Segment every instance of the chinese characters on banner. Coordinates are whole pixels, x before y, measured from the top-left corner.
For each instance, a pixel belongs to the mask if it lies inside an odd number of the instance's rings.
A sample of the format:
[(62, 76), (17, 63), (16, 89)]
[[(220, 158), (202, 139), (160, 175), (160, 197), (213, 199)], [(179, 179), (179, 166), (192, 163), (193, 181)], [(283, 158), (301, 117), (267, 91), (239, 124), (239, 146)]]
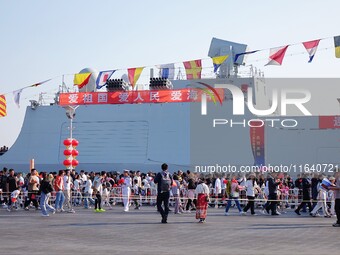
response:
[[(61, 93), (59, 99), (59, 105), (63, 106), (66, 105), (74, 105), (117, 104), (129, 104), (152, 103), (172, 103), (195, 102), (200, 102), (202, 93), (205, 93), (201, 90), (192, 88), (187, 89), (169, 90), (159, 90), (137, 91), (126, 91), (104, 92), (95, 92), (65, 93)], [(221, 98), (224, 98), (224, 93), (223, 89), (216, 89)], [(213, 100), (207, 95), (208, 102), (209, 101)]]
[(340, 116), (319, 116), (319, 129), (336, 129), (340, 128)]
[(250, 129), (250, 133), (251, 145), (254, 158), (254, 165), (259, 166), (264, 166), (265, 164), (264, 135), (264, 127), (263, 122), (253, 120), (255, 121), (250, 121), (250, 125), (251, 125)]

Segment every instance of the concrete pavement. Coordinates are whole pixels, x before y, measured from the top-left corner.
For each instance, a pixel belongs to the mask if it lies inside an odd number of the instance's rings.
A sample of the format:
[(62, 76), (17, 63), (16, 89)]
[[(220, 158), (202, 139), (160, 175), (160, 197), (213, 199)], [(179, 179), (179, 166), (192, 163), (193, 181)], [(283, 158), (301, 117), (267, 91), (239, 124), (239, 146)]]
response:
[(138, 210), (132, 210), (124, 214), (122, 206), (115, 206), (112, 210), (108, 210), (104, 213), (95, 213), (91, 210), (76, 208), (76, 214), (62, 213), (56, 214), (49, 217), (42, 217), (39, 211), (31, 210), (27, 212), (22, 210), (12, 212), (8, 212), (4, 209), (0, 209), (0, 231), (1, 235), (0, 248), (0, 254), (10, 255), (15, 254), (95, 254), (238, 254), (322, 254), (326, 251), (337, 254), (340, 249), (340, 228), (331, 227), (336, 218), (329, 219), (321, 217), (313, 218), (308, 215), (297, 216), (292, 210), (279, 216), (260, 215), (254, 216), (239, 216), (235, 209), (231, 210), (230, 216), (224, 216), (224, 208), (208, 210), (207, 224), (196, 224), (195, 213), (178, 215), (170, 214), (168, 224), (160, 224), (160, 216), (156, 211), (155, 207), (145, 206)]

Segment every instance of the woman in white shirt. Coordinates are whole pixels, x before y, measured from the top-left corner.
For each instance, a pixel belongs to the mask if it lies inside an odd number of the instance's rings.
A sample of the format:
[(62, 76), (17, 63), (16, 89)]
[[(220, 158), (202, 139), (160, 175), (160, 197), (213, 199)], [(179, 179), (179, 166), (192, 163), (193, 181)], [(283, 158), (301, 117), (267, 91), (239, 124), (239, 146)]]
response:
[(251, 213), (251, 215), (256, 215), (255, 212), (254, 208), (255, 202), (255, 191), (259, 191), (260, 190), (255, 180), (255, 174), (251, 173), (247, 179), (246, 183), (245, 184), (246, 190), (246, 194), (248, 201), (248, 202), (243, 211), (245, 214), (248, 210), (250, 207)]
[(199, 184), (197, 186), (195, 190), (195, 193), (197, 197), (196, 212), (196, 219), (199, 219), (199, 223), (205, 223), (206, 218), (207, 214), (207, 210), (209, 198), (209, 188), (206, 184), (210, 182), (209, 179), (205, 179), (207, 180), (201, 179), (203, 180), (199, 180)]
[(84, 190), (84, 208), (87, 209), (91, 209), (89, 202), (94, 205), (94, 199), (92, 197), (93, 192), (92, 185), (92, 181), (89, 177), (88, 179), (85, 183)]

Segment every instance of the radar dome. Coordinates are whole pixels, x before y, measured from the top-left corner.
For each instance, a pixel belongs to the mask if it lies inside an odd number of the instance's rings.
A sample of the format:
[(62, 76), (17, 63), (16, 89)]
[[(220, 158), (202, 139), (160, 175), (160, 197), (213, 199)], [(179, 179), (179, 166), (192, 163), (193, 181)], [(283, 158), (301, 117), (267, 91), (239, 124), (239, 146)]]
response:
[(128, 74), (127, 76), (127, 74), (123, 74), (121, 77), (121, 79), (125, 82), (129, 84)]
[(89, 80), (88, 84), (80, 89), (79, 88), (79, 92), (96, 92), (96, 81), (99, 73), (96, 69), (90, 68), (84, 68), (78, 73), (91, 73), (91, 76)]

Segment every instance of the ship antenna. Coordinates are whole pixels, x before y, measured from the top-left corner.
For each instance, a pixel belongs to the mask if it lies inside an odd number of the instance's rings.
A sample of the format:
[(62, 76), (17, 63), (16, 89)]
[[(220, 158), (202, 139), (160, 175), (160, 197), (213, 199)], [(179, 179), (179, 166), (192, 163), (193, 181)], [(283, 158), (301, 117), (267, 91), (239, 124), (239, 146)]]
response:
[(179, 69), (176, 79), (179, 80), (181, 80), (183, 77), (180, 66)]
[(64, 81), (64, 75), (62, 75), (62, 79), (61, 92), (64, 93), (64, 92), (68, 93), (69, 91), (69, 90), (66, 85)]
[(64, 75), (62, 75), (62, 79), (61, 88), (61, 93), (64, 93)]

